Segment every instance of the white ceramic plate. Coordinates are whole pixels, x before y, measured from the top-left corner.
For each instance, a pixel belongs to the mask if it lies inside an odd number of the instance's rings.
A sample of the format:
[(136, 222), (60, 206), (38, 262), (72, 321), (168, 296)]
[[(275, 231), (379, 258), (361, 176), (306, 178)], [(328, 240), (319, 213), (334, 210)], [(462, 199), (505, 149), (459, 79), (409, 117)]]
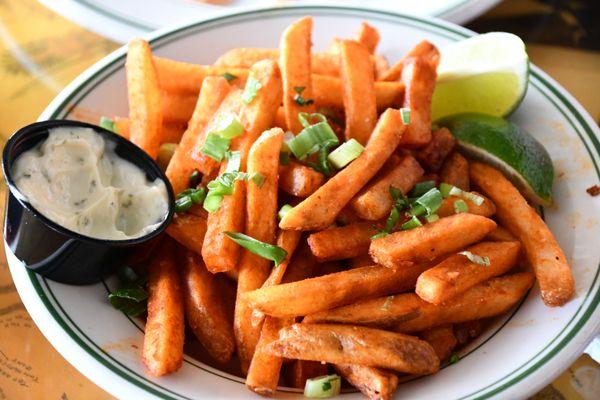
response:
[[(573, 362), (597, 331), (600, 321), (600, 313), (594, 312), (600, 300), (599, 262), (600, 258), (600, 201), (586, 194), (585, 189), (599, 181), (600, 146), (597, 126), (581, 106), (555, 82), (536, 67), (532, 67), (530, 84), (523, 103), (511, 119), (539, 139), (551, 154), (557, 173), (554, 190), (557, 206), (544, 210), (545, 219), (561, 244), (572, 266), (577, 285), (575, 298), (562, 308), (547, 308), (541, 302), (537, 287), (533, 288), (523, 303), (461, 353), (461, 360), (434, 375), (402, 384), (397, 396), (408, 399), (442, 399), (523, 398), (541, 388)], [(84, 287), (67, 286), (49, 281), (27, 272), (8, 250), (8, 260), (15, 284), (31, 316), (47, 338), (67, 360), (93, 381), (117, 397), (125, 399), (164, 398), (186, 399), (251, 398), (240, 378), (218, 371), (188, 356), (179, 373), (158, 379), (147, 376), (140, 361), (142, 338), (142, 324), (112, 309), (106, 300), (107, 289), (113, 287), (114, 282)], [(290, 22), (304, 15), (313, 15), (315, 19), (313, 40), (317, 49), (324, 49), (333, 36), (348, 36), (365, 19), (378, 27), (382, 35), (381, 50), (391, 60), (397, 60), (418, 40), (427, 39), (441, 46), (471, 36), (471, 32), (452, 24), (437, 20), (352, 8), (299, 7), (286, 9), (262, 9), (199, 22), (151, 35), (150, 40), (156, 54), (185, 61), (209, 63), (226, 50), (236, 46), (254, 46), (275, 47), (282, 31)], [(44, 112), (40, 119), (62, 118), (95, 119), (100, 115), (127, 115), (127, 108), (124, 60), (126, 49), (121, 48), (88, 70), (65, 89)], [(343, 397), (358, 398), (359, 394), (347, 394)]]
[(330, 0), (324, 1), (288, 0), (232, 0), (226, 4), (211, 4), (195, 0), (38, 0), (48, 7), (88, 29), (122, 43), (127, 42), (130, 38), (147, 34), (157, 29), (172, 25), (190, 17), (199, 18), (214, 17), (225, 12), (237, 11), (251, 7), (268, 6), (306, 5), (310, 3), (368, 7), (423, 16), (432, 16), (445, 19), (458, 24), (463, 24), (478, 16), (497, 4), (501, 0)]

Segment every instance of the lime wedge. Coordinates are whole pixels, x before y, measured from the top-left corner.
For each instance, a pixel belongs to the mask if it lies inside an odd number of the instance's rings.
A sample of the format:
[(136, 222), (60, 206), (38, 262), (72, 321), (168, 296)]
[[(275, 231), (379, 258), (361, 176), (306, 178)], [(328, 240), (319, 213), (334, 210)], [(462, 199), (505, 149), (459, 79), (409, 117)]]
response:
[(500, 170), (519, 188), (526, 198), (537, 204), (548, 205), (552, 203), (552, 186), (554, 175), (554, 168), (550, 157), (545, 148), (534, 138), (530, 134), (503, 118), (483, 114), (471, 113), (465, 113), (447, 117), (437, 122), (441, 126), (447, 127), (455, 136), (462, 151), (469, 156), (492, 165)]
[(528, 82), (529, 62), (523, 41), (517, 35), (501, 32), (493, 32), (480, 35), (452, 44), (441, 49), (441, 59), (438, 68), (438, 78), (432, 101), (432, 116), (433, 120), (457, 113), (475, 112), (498, 116), (507, 116), (519, 105), (525, 94)]

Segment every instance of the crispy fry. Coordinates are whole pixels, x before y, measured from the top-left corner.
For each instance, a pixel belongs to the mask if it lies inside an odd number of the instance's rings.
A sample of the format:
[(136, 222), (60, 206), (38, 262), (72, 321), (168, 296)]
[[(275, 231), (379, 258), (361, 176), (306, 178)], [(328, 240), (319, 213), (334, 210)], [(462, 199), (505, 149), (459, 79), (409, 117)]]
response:
[(396, 293), (413, 288), (418, 276), (424, 270), (422, 266), (418, 265), (402, 269), (396, 269), (377, 266), (371, 266), (343, 271), (341, 272), (260, 289), (243, 294), (243, 300), (248, 302), (249, 307), (257, 309), (266, 314), (279, 317), (302, 316), (352, 303), (365, 298)]
[[(161, 132), (161, 143), (179, 143), (187, 127), (187, 123), (167, 121), (163, 121)], [(130, 122), (129, 118), (121, 117), (112, 117), (118, 134), (127, 139), (129, 139), (130, 133)]]
[(442, 166), (443, 163), (447, 157), (452, 151), (455, 145), (456, 140), (450, 131), (447, 128), (443, 127), (432, 133), (431, 141), (423, 148), (416, 153), (416, 157), (429, 172), (438, 172)]
[(163, 121), (172, 123), (175, 122), (186, 123), (191, 117), (198, 99), (198, 93), (189, 95), (190, 94), (175, 94), (162, 91), (161, 94), (161, 104), (163, 117)]
[(528, 261), (533, 268), (540, 286), (541, 295), (545, 304), (549, 306), (560, 306), (566, 303), (574, 294), (574, 281), (569, 265), (563, 252), (552, 233), (540, 217), (519, 192), (501, 173), (492, 167), (479, 163), (471, 163), (471, 180), (487, 195), (494, 201), (497, 207), (497, 219), (515, 235), (519, 238), (524, 248)]
[(368, 50), (361, 44), (352, 40), (342, 40), (339, 44), (340, 70), (343, 87), (343, 99), (346, 119), (345, 136), (346, 140), (353, 138), (364, 145), (367, 143), (377, 121), (377, 109), (374, 85), (374, 78), (373, 65), (368, 56)]
[(319, 325), (302, 323), (280, 330), (279, 339), (265, 346), (264, 350), (269, 353), (284, 357), (317, 361), (324, 361), (336, 364), (346, 364), (353, 363), (375, 367), (391, 369), (402, 372), (421, 374), (428, 374), (436, 372), (439, 368), (439, 361), (432, 347), (427, 343), (417, 338), (412, 336), (364, 327), (340, 325)]
[(288, 130), (285, 114), (285, 110), (283, 107), (279, 107), (276, 114), (274, 122), (274, 127), (278, 127), (286, 131)]
[(388, 163), (380, 172), (377, 177), (366, 186), (351, 200), (350, 204), (353, 209), (360, 218), (372, 221), (380, 220), (388, 215), (393, 205), (393, 200), (389, 190), (390, 186), (400, 189), (404, 194), (408, 193), (423, 175), (423, 170), (418, 162), (411, 155), (406, 155), (401, 158), (393, 157), (398, 161), (395, 163)]
[(282, 283), (289, 283), (304, 280), (316, 276), (320, 268), (320, 265), (314, 256), (305, 240), (301, 240), (288, 266), (281, 282)]
[(380, 35), (377, 29), (366, 22), (362, 22), (359, 30), (357, 36), (357, 41), (361, 44), (367, 49), (370, 54), (374, 54), (376, 50), (378, 44), (380, 40)]
[(474, 264), (466, 256), (459, 254), (452, 255), (434, 267), (422, 273), (417, 280), (416, 293), (424, 300), (434, 304), (440, 304), (449, 300), (464, 292), (470, 288), (492, 277), (501, 275), (510, 270), (516, 264), (520, 248), (519, 242), (482, 242), (466, 249), (475, 255), (488, 258), (490, 264), (485, 266)]
[(163, 241), (148, 269), (148, 314), (146, 324), (142, 354), (143, 361), (150, 373), (155, 376), (160, 376), (174, 372), (181, 367), (183, 359), (184, 329), (184, 307), (181, 289), (180, 279), (173, 256), (175, 250), (172, 241)]
[(194, 170), (202, 168), (198, 164), (191, 156), (191, 152), (194, 148), (198, 137), (209, 120), (216, 111), (223, 100), (230, 90), (230, 86), (224, 78), (220, 77), (209, 77), (203, 81), (199, 97), (192, 116), (177, 148), (167, 168), (166, 173), (173, 187), (174, 193), (179, 193), (189, 186), (189, 177)]
[(375, 235), (377, 231), (373, 226), (373, 222), (363, 222), (339, 227), (333, 227), (317, 232), (311, 234), (308, 238), (308, 243), (312, 252), (320, 262), (331, 260), (340, 260), (368, 254), (369, 247), (371, 240), (371, 236)]
[(372, 136), (363, 153), (349, 165), (334, 176), (310, 196), (287, 213), (280, 223), (281, 229), (311, 230), (323, 229), (330, 225), (341, 210), (350, 200), (378, 171), (397, 146), (404, 131), (398, 110), (388, 109), (381, 117)]
[(266, 287), (280, 284), (284, 276), (291, 259), (302, 235), (300, 231), (280, 230), (277, 239), (277, 245), (285, 250), (287, 254), (285, 260), (271, 270), (270, 275), (264, 283), (262, 287)]
[(376, 239), (372, 241), (369, 252), (373, 259), (379, 264), (392, 268), (412, 263), (428, 262), (438, 257), (458, 250), (481, 239), (496, 227), (496, 223), (488, 218), (468, 213), (462, 213), (453, 215), (411, 230), (395, 232), (385, 237)]
[(457, 338), (455, 337), (452, 325), (444, 325), (426, 330), (419, 334), (420, 338), (430, 344), (436, 353), (441, 362), (451, 356), (453, 350), (458, 343)]
[(412, 57), (423, 57), (427, 59), (431, 59), (437, 63), (439, 58), (439, 52), (433, 44), (425, 40), (420, 42), (412, 49), (400, 60), (383, 74), (380, 79), (382, 81), (396, 81), (400, 79), (404, 67), (407, 60)]
[(482, 333), (485, 328), (485, 320), (472, 320), (467, 322), (458, 323), (453, 325), (453, 331), (459, 346), (462, 346), (468, 343), (477, 337)]
[(478, 205), (469, 199), (455, 196), (451, 196), (443, 200), (441, 205), (437, 212), (440, 217), (445, 217), (453, 215), (456, 213), (454, 205), (457, 200), (463, 200), (467, 205), (468, 209), (468, 213), (486, 217), (490, 217), (496, 213), (496, 206), (491, 200), (477, 192), (470, 192), (485, 199), (482, 204)]
[(283, 90), (283, 103), (285, 114), (287, 127), (295, 134), (299, 133), (303, 128), (298, 118), (298, 113), (303, 112), (313, 113), (315, 109), (314, 104), (300, 103), (296, 99), (301, 98), (307, 102), (313, 101), (313, 96), (311, 72), (311, 43), (312, 21), (312, 17), (304, 17), (288, 26), (281, 36), (280, 45), (280, 52), (279, 63), (281, 70)]
[(118, 134), (127, 139), (129, 139), (130, 135), (130, 123), (129, 118), (116, 116), (111, 119), (113, 120)]
[(280, 165), (279, 174), (279, 188), (283, 191), (291, 195), (302, 198), (308, 197), (318, 189), (323, 183), (325, 179), (324, 175), (313, 169), (295, 161), (291, 161), (286, 165)]
[(149, 154), (152, 158), (156, 158), (161, 141), (161, 130), (163, 118), (162, 100), (155, 68), (153, 63), (150, 46), (147, 42), (141, 39), (134, 39), (129, 42), (126, 65), (127, 85), (129, 107), (130, 129), (129, 139)]
[(182, 271), (182, 278), (186, 317), (193, 333), (214, 360), (222, 364), (226, 363), (230, 360), (235, 349), (235, 341), (233, 333), (233, 324), (222, 299), (222, 289), (218, 281), (218, 277), (208, 272), (199, 255), (186, 250)]
[(347, 225), (354, 223), (362, 222), (363, 221), (356, 213), (350, 205), (347, 205), (340, 211), (336, 217), (336, 222), (342, 226)]
[[(265, 243), (274, 243), (276, 226), (277, 210), (277, 186), (280, 149), (283, 141), (283, 131), (279, 128), (274, 128), (263, 133), (252, 146), (248, 159), (248, 173), (261, 175), (265, 178), (260, 186), (250, 180), (247, 184), (246, 212), (247, 216), (245, 233), (250, 236)], [(271, 265), (270, 261), (255, 254), (245, 250), (239, 263), (238, 292), (235, 309), (234, 326), (238, 353), (243, 371), (247, 371), (260, 335), (262, 318), (258, 324), (254, 324), (252, 320), (252, 309), (241, 301), (241, 296), (246, 292), (261, 287), (269, 275)]]
[(190, 214), (175, 214), (171, 223), (167, 228), (167, 234), (188, 249), (200, 255), (202, 251), (202, 247), (207, 228), (207, 223), (206, 218)]
[(440, 173), (440, 181), (457, 187), (465, 191), (470, 191), (469, 166), (468, 162), (459, 152), (453, 152), (443, 164)]
[(505, 228), (501, 226), (497, 226), (497, 228), (489, 233), (484, 239), (485, 240), (503, 242), (503, 241), (508, 242), (516, 241), (518, 240), (510, 231)]
[(309, 379), (325, 375), (328, 373), (328, 369), (327, 365), (316, 361), (298, 360), (294, 360), (286, 369), (286, 382), (288, 386), (301, 389), (305, 389), (306, 380)]
[(333, 366), (340, 375), (371, 400), (391, 400), (398, 385), (398, 378), (396, 374), (392, 372), (378, 368), (355, 364), (341, 364)]
[(381, 76), (382, 76), (389, 70), (390, 66), (388, 61), (385, 56), (381, 55), (375, 55), (373, 56), (374, 60), (375, 77), (376, 81), (375, 84), (377, 87), (377, 81), (379, 81)]

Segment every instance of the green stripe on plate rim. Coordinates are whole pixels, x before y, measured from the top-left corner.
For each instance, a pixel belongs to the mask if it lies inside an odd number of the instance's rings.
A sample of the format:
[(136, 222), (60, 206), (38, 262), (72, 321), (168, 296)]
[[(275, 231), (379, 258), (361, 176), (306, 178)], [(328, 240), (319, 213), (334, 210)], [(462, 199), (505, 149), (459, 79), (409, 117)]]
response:
[[(442, 23), (386, 11), (378, 11), (355, 7), (313, 6), (295, 6), (283, 8), (270, 8), (236, 13), (200, 22), (157, 35), (151, 41), (152, 47), (156, 49), (181, 37), (205, 30), (217, 25), (233, 24), (239, 20), (274, 18), (284, 15), (295, 16), (306, 12), (321, 15), (340, 15), (340, 11), (347, 15), (367, 16), (372, 20), (390, 21), (416, 27), (452, 39), (462, 38), (475, 35), (467, 29), (446, 26)], [(570, 342), (578, 331), (589, 319), (600, 300), (600, 293), (597, 289), (599, 268), (589, 291), (567, 326), (543, 349), (529, 361), (496, 382), (462, 398), (485, 398), (499, 393), (536, 371)], [(53, 306), (46, 293), (50, 294), (66, 318), (70, 319), (58, 302), (45, 279), (29, 271), (29, 277), (42, 302), (56, 321), (74, 341), (96, 360), (127, 381), (161, 398), (173, 398), (159, 391), (160, 389), (179, 398), (185, 398), (137, 374), (113, 359), (120, 366), (139, 378), (128, 375), (123, 376), (114, 364), (102, 357), (101, 352), (112, 358), (97, 345), (87, 338), (97, 349), (92, 349), (66, 322)], [(581, 114), (562, 93), (557, 90), (537, 68), (533, 66), (530, 83), (556, 107), (567, 120), (582, 141), (593, 162), (600, 180), (600, 171), (591, 148), (572, 117), (579, 123), (596, 151), (600, 155), (600, 144), (592, 129)], [(124, 61), (125, 49), (120, 49), (90, 69), (98, 69), (77, 87), (73, 87), (51, 114), (50, 119), (60, 118), (68, 114), (77, 103), (109, 76), (122, 67)], [(84, 333), (71, 321), (72, 326), (85, 337)], [(82, 92), (77, 91), (84, 85), (89, 86)], [(40, 286), (40, 281), (44, 282), (46, 291)], [(597, 294), (590, 298), (595, 288)]]

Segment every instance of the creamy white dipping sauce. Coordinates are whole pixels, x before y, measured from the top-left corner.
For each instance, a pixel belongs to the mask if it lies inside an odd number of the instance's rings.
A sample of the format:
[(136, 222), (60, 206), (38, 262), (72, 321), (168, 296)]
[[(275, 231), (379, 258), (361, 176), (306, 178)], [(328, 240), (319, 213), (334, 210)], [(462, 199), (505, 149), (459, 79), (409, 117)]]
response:
[(48, 138), (36, 147), (21, 154), (14, 163), (12, 175), (18, 189), (37, 210), (52, 221), (68, 229), (86, 236), (99, 239), (120, 240), (140, 237), (156, 229), (165, 219), (168, 213), (168, 196), (165, 183), (158, 179), (151, 183), (140, 168), (118, 156), (114, 150), (114, 143), (105, 141), (103, 137), (89, 128), (66, 127), (50, 129)]

